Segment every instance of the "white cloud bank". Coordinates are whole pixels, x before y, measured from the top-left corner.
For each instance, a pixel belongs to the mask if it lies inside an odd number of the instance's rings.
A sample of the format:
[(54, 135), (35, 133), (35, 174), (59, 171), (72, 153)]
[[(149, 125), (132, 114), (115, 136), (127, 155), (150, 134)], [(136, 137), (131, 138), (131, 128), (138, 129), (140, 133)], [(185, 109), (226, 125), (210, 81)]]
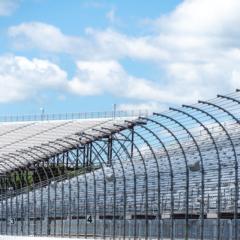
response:
[(171, 93), (166, 94), (166, 92), (160, 90), (160, 88), (157, 84), (150, 81), (132, 76), (128, 74), (124, 69), (117, 61), (78, 61), (77, 64), (78, 72), (74, 78), (69, 82), (70, 90), (75, 93), (81, 95), (93, 95), (107, 93), (112, 94), (116, 96), (120, 96), (130, 98), (144, 100), (156, 100), (160, 101), (169, 100), (175, 98)]
[[(80, 95), (91, 95), (109, 93), (114, 95), (143, 100), (156, 101), (155, 105), (162, 103), (180, 103), (194, 101), (199, 98), (213, 97), (216, 92), (231, 91), (240, 86), (240, 44), (239, 40), (240, 34), (240, 0), (186, 0), (168, 15), (149, 21), (154, 30), (154, 34), (138, 37), (125, 35), (110, 29), (99, 31), (92, 29), (86, 29), (86, 35), (82, 37), (67, 36), (54, 26), (38, 22), (24, 23), (10, 28), (9, 33), (15, 45), (22, 48), (32, 47), (51, 52), (61, 52), (72, 54), (77, 60), (77, 75), (68, 82), (68, 90)], [(123, 59), (131, 59), (151, 62), (161, 69), (164, 74), (157, 83), (145, 79), (137, 78), (127, 73), (118, 62)]]
[(9, 55), (0, 57), (0, 102), (7, 102), (21, 100), (31, 97), (35, 95), (40, 91), (44, 89), (55, 88), (53, 89), (65, 88), (67, 81), (67, 74), (56, 65), (46, 60), (35, 59), (31, 60), (24, 57), (13, 56)]
[(107, 93), (131, 98), (142, 99), (155, 99), (162, 94), (152, 83), (145, 80), (136, 78), (128, 75), (119, 63), (114, 61), (79, 61), (77, 64), (77, 72), (73, 79), (68, 79), (67, 73), (55, 64), (47, 60), (35, 59), (31, 60), (23, 57), (9, 55), (0, 57), (0, 102), (7, 102), (11, 101), (22, 100), (35, 95), (41, 90), (50, 89), (65, 91), (83, 96), (90, 95), (97, 95)]
[(61, 30), (54, 26), (47, 24), (39, 22), (32, 22), (30, 23), (23, 23), (17, 26), (13, 26), (9, 28), (8, 32), (11, 37), (15, 39), (14, 44), (16, 48), (37, 48), (44, 51), (48, 51), (56, 53), (65, 52), (63, 53), (73, 54), (77, 51), (83, 51), (86, 47), (87, 43), (85, 40), (78, 37), (68, 36), (64, 35)]

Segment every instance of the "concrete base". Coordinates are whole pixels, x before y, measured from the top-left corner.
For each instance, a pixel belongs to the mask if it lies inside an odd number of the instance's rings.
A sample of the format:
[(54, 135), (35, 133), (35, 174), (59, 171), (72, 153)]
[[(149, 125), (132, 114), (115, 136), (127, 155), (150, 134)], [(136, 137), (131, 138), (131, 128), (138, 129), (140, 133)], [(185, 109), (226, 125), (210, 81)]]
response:
[[(77, 240), (82, 239), (91, 240), (95, 240), (92, 238), (64, 238), (48, 237), (41, 237), (21, 236), (23, 237), (15, 236), (0, 236), (0, 240), (64, 240), (62, 239), (67, 240)], [(174, 238), (177, 240), (185, 240), (182, 238)], [(145, 240), (145, 238), (136, 238), (139, 240)], [(164, 238), (161, 240), (171, 240), (168, 238)], [(111, 240), (111, 238), (104, 238), (107, 240)], [(157, 240), (158, 239), (150, 238), (153, 240)], [(191, 238), (188, 240), (196, 240)], [(132, 238), (127, 238), (130, 239), (135, 240)], [(98, 239), (100, 239), (99, 237)]]
[[(60, 240), (67, 239), (65, 240), (69, 239), (74, 240), (79, 240), (79, 238), (66, 238), (50, 237), (39, 237), (23, 236), (0, 236), (0, 240), (52, 240), (50, 239), (55, 240)], [(94, 239), (88, 238), (86, 239), (88, 240), (92, 240)], [(85, 239), (84, 237), (83, 239)]]

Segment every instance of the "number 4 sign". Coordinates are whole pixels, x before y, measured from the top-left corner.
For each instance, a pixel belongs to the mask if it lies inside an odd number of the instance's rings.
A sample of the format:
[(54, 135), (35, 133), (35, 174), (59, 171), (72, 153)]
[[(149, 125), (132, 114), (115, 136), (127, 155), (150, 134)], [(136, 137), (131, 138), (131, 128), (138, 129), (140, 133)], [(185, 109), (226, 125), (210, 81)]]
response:
[(94, 222), (94, 220), (92, 216), (91, 215), (87, 215), (87, 223), (90, 224)]

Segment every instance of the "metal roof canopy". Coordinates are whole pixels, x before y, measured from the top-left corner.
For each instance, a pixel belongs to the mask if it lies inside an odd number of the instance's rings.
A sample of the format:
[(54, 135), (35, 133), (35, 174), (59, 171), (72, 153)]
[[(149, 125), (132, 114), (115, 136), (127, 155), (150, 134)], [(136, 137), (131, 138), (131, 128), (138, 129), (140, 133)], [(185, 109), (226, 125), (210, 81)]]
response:
[[(115, 119), (105, 119), (73, 120), (39, 122), (21, 123), (16, 124), (15, 128), (7, 129), (10, 125), (12, 128), (12, 123), (9, 125), (5, 123), (0, 125), (0, 174), (1, 174), (29, 166), (29, 165), (53, 156), (57, 154), (77, 147), (78, 146), (87, 144), (92, 141), (107, 137), (114, 133), (127, 129), (134, 125), (142, 123), (142, 121), (137, 117), (120, 117)], [(99, 131), (104, 128), (107, 128), (111, 130), (107, 132)], [(92, 138), (86, 137), (89, 134)], [(3, 139), (6, 141), (1, 141), (1, 138)], [(4, 132), (2, 128), (5, 128)]]

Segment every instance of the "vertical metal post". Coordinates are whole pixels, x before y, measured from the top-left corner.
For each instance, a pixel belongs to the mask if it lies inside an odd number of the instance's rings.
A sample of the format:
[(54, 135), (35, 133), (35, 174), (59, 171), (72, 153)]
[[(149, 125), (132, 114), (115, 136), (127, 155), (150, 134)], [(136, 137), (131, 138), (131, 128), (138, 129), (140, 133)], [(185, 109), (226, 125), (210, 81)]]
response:
[(69, 157), (68, 152), (64, 153), (66, 154), (66, 168), (68, 171), (69, 163)]
[(25, 170), (27, 183), (26, 189), (27, 191), (27, 235), (30, 235), (30, 205), (29, 207), (30, 203), (29, 194), (30, 190), (29, 181), (29, 174), (28, 170), (29, 169)]
[[(113, 185), (114, 183), (113, 190), (113, 239), (115, 239), (116, 227), (116, 177), (114, 173)], [(108, 138), (108, 166), (111, 166), (113, 169), (112, 164), (112, 153), (113, 149), (112, 148), (113, 144), (112, 135), (110, 134)]]
[[(24, 218), (25, 220), (24, 215), (24, 197), (23, 199), (24, 192), (24, 188), (23, 190), (24, 185), (23, 183), (23, 186), (21, 190), (21, 234), (24, 235)], [(20, 178), (21, 180), (19, 181), (23, 182), (23, 173), (21, 170), (20, 174)]]
[[(56, 223), (57, 219), (56, 221), (57, 215), (57, 187), (58, 185), (56, 179), (54, 182), (54, 236), (56, 236), (56, 231), (57, 225)], [(54, 158), (54, 164), (56, 167), (56, 160), (58, 157), (58, 155), (55, 155)], [(57, 167), (58, 169), (58, 166)]]
[(13, 235), (12, 228), (12, 224), (13, 214), (12, 203), (13, 205), (12, 199), (13, 189), (12, 185), (12, 181), (10, 181), (11, 185), (10, 190), (10, 223), (9, 221), (10, 225), (10, 234)]
[[(6, 190), (5, 188), (6, 194), (5, 200), (6, 199), (5, 201), (6, 203), (6, 227), (5, 234), (8, 235), (8, 196), (7, 198), (8, 188), (7, 182), (5, 179), (6, 185)], [(7, 177), (8, 179), (8, 176)]]
[(104, 218), (103, 223), (103, 239), (107, 238), (106, 237), (106, 194), (107, 196), (106, 187), (106, 179), (105, 176), (103, 182), (104, 180), (104, 200), (103, 213), (104, 217), (103, 215)]
[[(68, 196), (69, 194), (69, 201), (68, 199), (69, 203), (68, 209), (69, 223), (68, 235), (70, 238), (71, 234), (71, 230), (72, 216), (71, 214), (72, 210), (71, 205), (72, 205), (71, 186), (71, 182), (70, 175), (68, 172), (68, 181), (69, 191)], [(66, 153), (67, 157), (66, 155), (67, 159), (67, 165), (69, 162), (69, 152)]]
[[(97, 209), (97, 194), (96, 183), (95, 174), (93, 171), (94, 181), (94, 230), (93, 237), (96, 238), (96, 234), (97, 222), (97, 211), (96, 213)], [(92, 144), (91, 151), (91, 159), (92, 157), (92, 156), (93, 152), (92, 154), (93, 148), (92, 150), (93, 146), (93, 142)]]
[(9, 220), (10, 228), (10, 233), (12, 236), (12, 217), (13, 219), (12, 214), (12, 195), (13, 189), (12, 191), (12, 187), (11, 185), (10, 194), (10, 220), (9, 218), (10, 222)]
[(3, 196), (4, 190), (3, 192), (4, 187), (2, 177), (0, 177), (0, 182), (1, 186), (0, 184), (1, 188), (0, 189), (1, 193), (0, 197), (2, 198), (0, 198), (1, 204), (1, 226), (0, 224), (1, 228), (1, 231), (0, 229), (1, 236), (3, 233)]
[[(61, 184), (61, 189), (62, 187), (61, 192), (61, 216), (62, 214), (61, 219), (61, 237), (65, 236), (64, 235), (64, 182), (62, 179)], [(62, 175), (64, 171), (64, 167), (65, 167), (64, 165), (65, 155), (66, 154), (62, 153), (63, 166), (62, 167)]]
[(108, 166), (112, 166), (112, 136), (111, 134), (108, 138), (108, 157), (107, 164)]
[[(137, 196), (136, 181), (136, 175), (134, 170), (134, 239), (136, 239), (137, 235), (137, 198), (136, 194)], [(133, 126), (130, 131), (131, 131), (131, 145), (130, 156), (131, 160), (133, 159), (134, 151), (134, 131)]]
[[(77, 169), (77, 238), (79, 235), (79, 230), (80, 222), (79, 218), (80, 214), (80, 201), (79, 203), (80, 199), (80, 188), (79, 179), (78, 166)], [(76, 150), (77, 164), (79, 161), (79, 147), (78, 146)]]
[[(16, 219), (17, 217), (17, 210), (18, 212), (17, 207), (17, 194), (15, 194), (15, 193), (18, 189), (17, 181), (16, 172), (15, 170), (13, 174), (13, 175), (15, 186), (14, 188), (15, 201), (14, 205), (15, 203), (15, 210), (13, 214), (14, 216), (14, 220), (16, 220)], [(13, 233), (12, 231), (12, 235), (17, 235), (16, 228), (18, 227), (15, 227), (15, 232)], [(15, 221), (16, 222), (13, 224), (17, 224), (17, 221)]]
[[(18, 214), (19, 206), (19, 202), (18, 198), (19, 194), (17, 194), (15, 198), (16, 210), (16, 235), (19, 235), (18, 228), (18, 224), (19, 226), (18, 222), (18, 218), (19, 218)], [(17, 183), (17, 179), (18, 173), (17, 171), (15, 177)], [(18, 185), (18, 192), (20, 187), (21, 188), (22, 187)]]
[(36, 169), (34, 168), (33, 184), (33, 233), (34, 237), (36, 234), (36, 192), (35, 181), (34, 177), (36, 174)]
[[(46, 232), (47, 236), (50, 236), (51, 232), (50, 223), (51, 225), (50, 216), (50, 201), (51, 197), (50, 193), (51, 195), (50, 187), (51, 181), (49, 180), (47, 187), (48, 188), (47, 201), (47, 234)], [(49, 170), (49, 158), (47, 161), (47, 166)]]
[(40, 186), (40, 233), (42, 237), (43, 235), (43, 222), (44, 218), (43, 209), (43, 186)]
[[(34, 221), (33, 219), (34, 223), (33, 230), (33, 234), (35, 237), (36, 233), (36, 195), (35, 182), (34, 184), (35, 180), (33, 180), (33, 217)], [(35, 174), (35, 169), (34, 172)]]
[[(87, 228), (88, 230), (87, 222), (88, 206), (88, 184), (86, 176), (85, 178), (85, 226), (84, 237), (87, 238)], [(87, 165), (86, 163), (84, 168), (85, 170), (85, 177), (87, 172), (88, 171), (86, 171), (88, 167), (89, 149), (89, 145), (85, 146), (84, 147), (83, 153), (84, 151), (83, 157), (84, 161), (83, 161), (85, 164), (87, 159)]]
[(120, 159), (119, 158), (121, 166), (122, 167), (123, 175), (124, 190), (123, 191), (124, 195), (123, 196), (124, 200), (123, 205), (123, 222), (124, 220), (123, 227), (123, 239), (125, 240), (126, 234), (126, 217), (127, 203), (127, 199), (126, 184), (126, 178), (124, 168), (122, 165), (122, 163)]

